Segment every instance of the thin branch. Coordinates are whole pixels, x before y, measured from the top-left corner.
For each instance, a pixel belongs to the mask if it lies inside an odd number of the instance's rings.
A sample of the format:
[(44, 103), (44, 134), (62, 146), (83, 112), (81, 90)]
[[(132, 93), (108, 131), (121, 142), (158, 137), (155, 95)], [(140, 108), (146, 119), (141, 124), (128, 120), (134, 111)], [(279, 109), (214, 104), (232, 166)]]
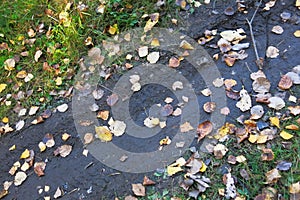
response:
[(260, 59), (258, 52), (255, 39), (253, 32), (252, 23), (262, 2), (262, 0), (260, 0), (259, 4), (258, 4), (256, 9), (252, 16), (250, 22), (247, 17), (246, 20), (248, 24), (250, 31), (250, 33), (254, 49), (256, 58), (256, 63), (260, 69), (263, 67), (263, 61), (261, 57)]

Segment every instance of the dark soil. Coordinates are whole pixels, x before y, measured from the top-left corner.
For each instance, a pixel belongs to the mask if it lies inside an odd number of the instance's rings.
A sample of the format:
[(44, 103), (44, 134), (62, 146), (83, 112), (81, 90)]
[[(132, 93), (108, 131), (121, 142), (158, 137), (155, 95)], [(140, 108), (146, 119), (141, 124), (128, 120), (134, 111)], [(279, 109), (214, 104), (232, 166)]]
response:
[[(35, 161), (42, 161), (48, 160), (44, 177), (38, 177), (31, 168), (28, 179), (19, 187), (11, 186), (9, 190), (10, 194), (3, 199), (22, 199), (26, 200), (41, 199), (48, 195), (53, 196), (58, 186), (66, 192), (61, 199), (114, 199), (114, 197), (123, 197), (131, 193), (131, 183), (141, 183), (145, 174), (156, 181), (155, 190), (160, 191), (166, 188), (172, 192), (178, 185), (178, 178), (166, 178), (153, 176), (153, 172), (142, 174), (123, 173), (105, 166), (89, 154), (86, 158), (82, 153), (84, 146), (76, 130), (73, 119), (71, 104), (69, 104), (69, 110), (65, 113), (55, 113), (48, 119), (44, 123), (30, 126), (18, 132), (11, 133), (0, 138), (1, 151), (0, 156), (1, 163), (0, 168), (0, 182), (14, 180), (8, 173), (10, 168), (19, 158), (24, 149), (32, 149), (36, 152)], [(279, 15), (284, 11), (300, 16), (299, 10), (294, 5), (294, 1), (286, 0), (279, 0), (273, 8), (267, 12), (258, 11), (253, 23), (253, 28), (259, 55), (265, 59), (264, 72), (272, 83), (271, 93), (276, 93), (276, 87), (281, 75), (289, 71), (299, 63), (299, 39), (291, 36), (300, 27), (291, 21), (283, 22)], [(232, 16), (227, 16), (223, 14), (224, 9), (229, 6), (236, 8), (235, 0), (230, 1), (216, 1), (214, 10), (220, 13), (214, 15), (212, 6), (202, 6), (193, 13), (183, 12), (184, 24), (181, 29), (185, 33), (196, 40), (203, 35), (205, 30), (218, 29), (218, 32), (231, 29), (243, 28), (247, 34), (246, 42), (251, 42), (248, 26), (245, 19), (250, 19), (255, 11), (255, 1), (246, 1), (248, 14), (237, 13)], [(249, 69), (253, 72), (257, 71), (253, 46), (251, 45), (247, 52), (249, 56), (246, 60), (237, 62), (233, 67), (227, 67), (223, 61), (215, 61), (223, 78), (231, 78), (238, 81), (238, 85), (235, 89), (240, 90), (243, 84), (246, 90), (251, 91), (252, 83), (249, 77), (250, 73)], [(158, 101), (162, 101), (168, 96), (172, 96), (171, 91), (155, 85), (150, 85), (131, 98), (131, 104), (135, 104), (130, 111), (137, 124), (142, 124), (145, 117), (145, 110), (148, 111), (151, 106)], [(146, 151), (152, 151), (160, 138), (154, 138), (150, 141), (144, 143), (141, 139), (137, 141), (133, 140), (129, 137), (122, 138), (123, 142), (116, 140), (115, 144), (129, 151), (141, 152)], [(56, 144), (53, 149), (48, 149), (43, 153), (39, 153), (38, 144), (47, 132), (54, 134)], [(55, 157), (52, 152), (61, 144), (69, 144), (73, 146), (73, 152), (65, 158)], [(197, 77), (190, 77), (196, 92), (199, 96), (199, 106), (210, 99), (200, 95), (200, 90), (206, 88), (202, 80)], [(235, 106), (236, 101), (228, 99), (227, 104), (231, 111), (230, 116), (227, 120), (232, 122), (242, 114)], [(280, 50), (280, 57), (276, 59), (269, 59), (265, 57), (266, 48), (270, 45), (277, 46)], [(281, 25), (285, 31), (282, 35), (276, 35), (270, 31), (274, 25)], [(38, 189), (43, 187), (48, 184), (50, 188), (49, 193), (38, 194)], [(61, 135), (66, 132), (73, 136), (66, 142), (61, 141)], [(170, 121), (173, 126), (167, 130), (178, 129), (178, 120), (175, 118)], [(216, 49), (205, 47), (211, 56), (219, 51)], [(8, 150), (14, 144), (18, 147), (12, 152)], [(204, 113), (201, 117), (201, 122), (209, 117)], [(105, 84), (110, 88), (114, 81)], [(249, 68), (245, 66), (247, 61)], [(87, 190), (92, 188), (91, 192)]]

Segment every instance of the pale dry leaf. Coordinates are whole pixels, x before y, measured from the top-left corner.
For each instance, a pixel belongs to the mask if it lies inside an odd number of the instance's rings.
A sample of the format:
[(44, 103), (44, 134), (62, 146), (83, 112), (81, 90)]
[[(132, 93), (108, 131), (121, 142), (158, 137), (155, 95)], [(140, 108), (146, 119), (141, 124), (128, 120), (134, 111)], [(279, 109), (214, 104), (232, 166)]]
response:
[(160, 52), (152, 52), (148, 54), (147, 57), (147, 61), (152, 64), (154, 64), (158, 61), (160, 56), (159, 53)]
[(218, 88), (223, 86), (224, 82), (224, 78), (217, 78), (213, 81), (213, 85)]
[(30, 109), (28, 114), (31, 116), (32, 115), (36, 114), (37, 110), (38, 112), (39, 107), (37, 106), (32, 106)]
[(291, 78), (289, 76), (285, 75), (283, 75), (280, 80), (278, 84), (278, 87), (283, 90), (287, 90), (291, 88), (293, 86), (293, 82)]
[(25, 123), (25, 121), (23, 120), (21, 120), (17, 122), (15, 126), (16, 131), (20, 130), (24, 127)]
[(111, 124), (109, 128), (114, 135), (115, 136), (120, 136), (124, 134), (125, 132), (126, 126), (125, 122), (117, 120), (115, 121)]
[(133, 193), (137, 196), (144, 196), (146, 195), (145, 191), (145, 187), (141, 184), (140, 183), (136, 184), (132, 184), (132, 189)]
[(91, 133), (86, 133), (84, 136), (84, 144), (89, 144), (93, 141), (94, 137), (95, 136)]
[(153, 128), (158, 125), (160, 124), (159, 118), (149, 117), (147, 117), (144, 121), (144, 125), (149, 128)]
[(57, 105), (57, 109), (58, 111), (63, 113), (67, 111), (68, 107), (68, 106), (66, 103), (58, 106)]
[(214, 102), (206, 102), (203, 106), (204, 111), (208, 113), (213, 113), (211, 112), (215, 111), (216, 107), (216, 103)]
[(37, 63), (42, 54), (42, 52), (43, 51), (40, 50), (36, 51), (36, 52), (34, 56), (35, 63), (36, 61)]
[(225, 145), (221, 144), (216, 144), (218, 145), (214, 146), (213, 150), (214, 156), (218, 159), (222, 159), (224, 155), (228, 152), (228, 149)]
[(168, 97), (163, 101), (168, 104), (173, 102), (174, 99), (170, 97)]
[(265, 174), (266, 178), (266, 183), (269, 184), (276, 183), (279, 179), (280, 177), (281, 179), (281, 175), (279, 174), (279, 170), (275, 168), (276, 169), (273, 169), (269, 171)]
[(279, 54), (279, 50), (275, 47), (273, 46), (269, 46), (266, 51), (266, 56), (269, 58), (277, 58)]
[(212, 93), (210, 89), (208, 88), (201, 90), (201, 93), (205, 96), (210, 96)]
[(268, 107), (272, 108), (276, 110), (279, 110), (285, 107), (285, 102), (282, 98), (278, 97), (272, 97), (268, 99), (269, 102)]
[(131, 75), (129, 80), (131, 84), (134, 84), (139, 82), (140, 80), (140, 76), (135, 74), (136, 75)]
[(183, 41), (180, 43), (180, 48), (182, 48), (186, 50), (193, 50), (194, 48), (190, 43), (185, 40), (181, 40)]
[(64, 144), (66, 145), (63, 145), (57, 148), (54, 152), (55, 155), (59, 155), (58, 154), (62, 157), (66, 157), (70, 154), (72, 150), (72, 146), (70, 145)]
[(240, 101), (237, 102), (236, 105), (242, 112), (244, 112), (250, 109), (252, 105), (251, 98), (247, 91), (244, 89), (243, 88), (240, 92), (240, 97), (241, 97)]
[(102, 98), (104, 94), (104, 90), (100, 89), (97, 89), (93, 91), (92, 94), (95, 100), (98, 100)]
[(109, 106), (112, 106), (116, 104), (118, 100), (118, 98), (119, 98), (117, 94), (114, 93), (109, 96), (108, 97), (106, 101)]
[(175, 81), (172, 86), (172, 89), (175, 91), (179, 89), (183, 89), (183, 83), (179, 81)]
[(261, 77), (266, 78), (266, 76), (262, 70), (258, 70), (257, 72), (254, 72), (250, 74), (250, 78), (255, 81), (257, 78)]
[(256, 119), (254, 120), (259, 119), (264, 115), (264, 110), (262, 106), (260, 105), (255, 105), (257, 106), (253, 106), (250, 111), (251, 115), (250, 119), (251, 118), (252, 119)]
[(180, 125), (180, 131), (183, 133), (188, 132), (194, 129), (189, 122), (185, 122), (184, 124)]
[(228, 107), (224, 107), (220, 109), (220, 113), (227, 116), (228, 115), (230, 114), (230, 109)]
[(138, 53), (139, 57), (146, 57), (148, 54), (148, 47), (147, 46), (143, 46), (138, 48)]
[(62, 196), (62, 190), (58, 187), (55, 192), (54, 197), (53, 195), (54, 199), (56, 199)]
[(221, 37), (225, 39), (225, 40), (230, 42), (235, 41), (235, 40), (240, 41), (246, 38), (246, 35), (241, 35), (238, 31), (234, 30), (225, 30), (227, 31), (222, 31), (220, 34)]
[(255, 79), (252, 84), (252, 87), (255, 92), (265, 94), (263, 93), (268, 93), (270, 89), (271, 85), (270, 81), (267, 78), (263, 77), (259, 77)]
[(180, 116), (182, 114), (182, 110), (180, 108), (176, 108), (172, 114), (174, 116)]
[(14, 179), (14, 185), (17, 186), (21, 185), (27, 178), (27, 176), (25, 172), (17, 172)]
[(284, 30), (281, 26), (277, 25), (272, 28), (272, 32), (277, 34), (280, 35), (284, 32)]
[(139, 91), (140, 89), (141, 91), (141, 84), (138, 82), (134, 83), (131, 87), (131, 90), (135, 92)]

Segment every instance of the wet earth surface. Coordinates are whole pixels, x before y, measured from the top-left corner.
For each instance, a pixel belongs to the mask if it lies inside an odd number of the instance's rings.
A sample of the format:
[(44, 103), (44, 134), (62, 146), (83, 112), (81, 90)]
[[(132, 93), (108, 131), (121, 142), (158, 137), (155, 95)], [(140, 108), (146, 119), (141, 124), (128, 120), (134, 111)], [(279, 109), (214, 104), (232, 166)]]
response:
[[(34, 173), (32, 169), (27, 172), (28, 176), (27, 180), (19, 187), (12, 185), (9, 190), (9, 194), (3, 199), (42, 199), (47, 195), (53, 196), (58, 186), (65, 192), (61, 199), (113, 199), (131, 194), (131, 183), (141, 183), (145, 175), (156, 181), (155, 190), (160, 191), (166, 188), (171, 192), (177, 189), (180, 177), (173, 177), (153, 176), (154, 172), (140, 173), (129, 173), (116, 170), (106, 166), (89, 154), (86, 156), (82, 155), (84, 147), (74, 123), (71, 101), (67, 112), (63, 113), (56, 112), (42, 124), (28, 126), (20, 131), (9, 134), (0, 138), (1, 151), (0, 156), (1, 163), (0, 168), (0, 183), (13, 180), (13, 176), (7, 174), (11, 167), (19, 158), (24, 149), (32, 149), (36, 152), (35, 161), (47, 161), (45, 176), (39, 177)], [(283, 22), (280, 16), (281, 12), (288, 12), (300, 17), (299, 11), (294, 5), (294, 1), (286, 0), (278, 0), (276, 4), (270, 11), (266, 12), (259, 9), (253, 21), (253, 30), (257, 44), (258, 55), (265, 59), (263, 70), (272, 84), (271, 93), (278, 93), (277, 85), (282, 74), (289, 72), (295, 66), (299, 64), (299, 39), (292, 35), (300, 27), (295, 21)], [(234, 78), (238, 83), (236, 90), (240, 90), (244, 86), (251, 95), (255, 93), (251, 91), (252, 83), (249, 77), (251, 72), (257, 71), (256, 60), (248, 26), (246, 20), (251, 18), (256, 8), (255, 1), (245, 1), (247, 6), (248, 14), (237, 13), (231, 16), (224, 15), (223, 10), (231, 5), (236, 10), (236, 1), (216, 1), (215, 5), (202, 6), (193, 13), (186, 12), (182, 13), (183, 24), (179, 30), (197, 41), (202, 36), (205, 30), (217, 29), (219, 31), (243, 28), (248, 36), (243, 42), (250, 42), (250, 47), (246, 51), (249, 55), (247, 59), (236, 62), (233, 67), (229, 67), (220, 59), (215, 62), (223, 78)], [(176, 105), (179, 101), (170, 90), (157, 84), (149, 84), (133, 95), (130, 100), (130, 113), (136, 124), (143, 125), (143, 121), (149, 113), (153, 105), (164, 101), (167, 96), (175, 99), (172, 104)], [(164, 132), (171, 132), (178, 129), (180, 120), (178, 117), (171, 117), (168, 121), (166, 130), (159, 136), (154, 136), (149, 139), (136, 139), (130, 136), (125, 136), (113, 140), (115, 145), (132, 152), (148, 152), (155, 151), (158, 147), (159, 140), (167, 134)], [(194, 75), (192, 68), (178, 69), (190, 81), (197, 97), (198, 102), (201, 106), (211, 98), (201, 95), (201, 90), (207, 87), (202, 76)], [(38, 144), (43, 138), (46, 133), (52, 133), (56, 142), (55, 147), (48, 149), (44, 153), (39, 153)], [(225, 119), (230, 122), (234, 122), (236, 118), (242, 114), (235, 105), (237, 101), (227, 98), (226, 103), (232, 113)], [(52, 155), (55, 149), (64, 144), (72, 145), (73, 149), (70, 155), (64, 158)], [(266, 58), (266, 48), (271, 45), (277, 47), (280, 51), (280, 55), (275, 59)], [(107, 88), (112, 89), (120, 76), (116, 76), (104, 84), (105, 97), (111, 93)], [(277, 35), (271, 32), (272, 26), (279, 25), (283, 27), (284, 31), (282, 35)], [(204, 47), (211, 57), (220, 50), (209, 48), (207, 43)], [(46, 185), (50, 186), (50, 191), (39, 194), (38, 190)], [(210, 118), (209, 114), (202, 111), (199, 122)], [(109, 109), (104, 100), (96, 101), (102, 109)], [(67, 133), (72, 136), (65, 142), (61, 140), (62, 133)], [(167, 52), (165, 58), (161, 59), (162, 64), (167, 62), (170, 56)], [(9, 151), (10, 146), (17, 144), (16, 150)], [(294, 96), (297, 96), (297, 87), (293, 87)], [(190, 63), (183, 63), (186, 67)], [(135, 166), (143, 163), (134, 163)], [(219, 14), (212, 12), (217, 10)]]

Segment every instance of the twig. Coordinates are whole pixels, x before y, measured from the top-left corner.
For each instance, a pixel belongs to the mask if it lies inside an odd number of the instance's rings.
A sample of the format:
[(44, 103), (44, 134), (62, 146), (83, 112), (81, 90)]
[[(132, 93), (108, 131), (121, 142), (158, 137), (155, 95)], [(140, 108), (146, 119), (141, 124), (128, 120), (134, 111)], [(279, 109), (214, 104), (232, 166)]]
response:
[(254, 49), (256, 58), (256, 64), (258, 65), (259, 69), (262, 69), (263, 65), (263, 59), (259, 57), (258, 51), (257, 48), (256, 43), (253, 32), (252, 23), (260, 6), (262, 2), (262, 0), (260, 0), (259, 4), (258, 4), (256, 9), (252, 16), (250, 22), (247, 17), (246, 20), (248, 24), (250, 31), (250, 33)]

